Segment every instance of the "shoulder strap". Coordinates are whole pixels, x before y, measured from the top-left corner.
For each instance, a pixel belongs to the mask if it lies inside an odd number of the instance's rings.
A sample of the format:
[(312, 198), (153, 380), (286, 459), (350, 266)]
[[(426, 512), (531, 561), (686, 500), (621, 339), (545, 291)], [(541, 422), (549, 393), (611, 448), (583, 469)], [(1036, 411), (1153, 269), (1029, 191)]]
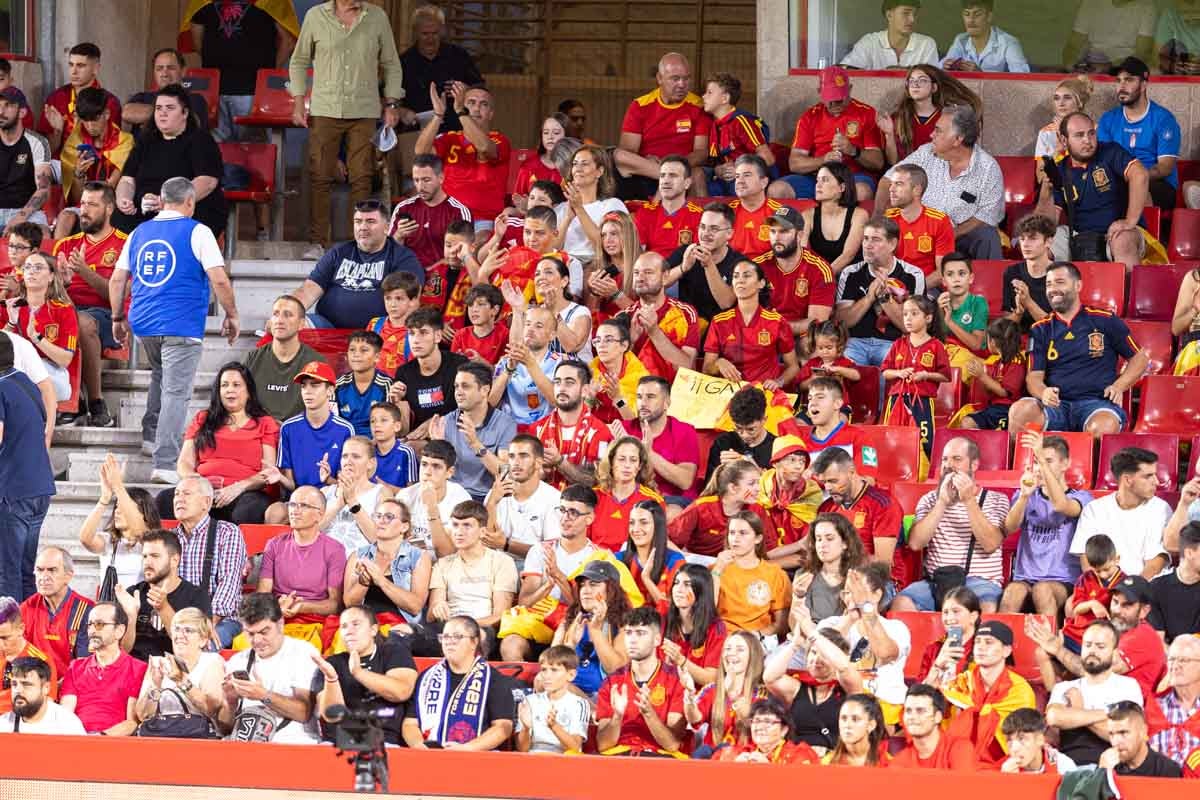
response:
[[(38, 411), (44, 423), (46, 420), (46, 410), (41, 395), (31, 388), (32, 384), (31, 379), (28, 383), (18, 380), (14, 381), (26, 394), (31, 399)], [(14, 369), (14, 373), (19, 371)]]
[[(213, 594), (211, 584), (214, 561), (218, 522), (210, 516), (208, 520), (208, 528), (206, 532), (205, 551), (203, 561), (201, 586), (209, 598), (210, 603)], [(254, 650), (251, 651), (250, 659), (254, 658)]]
[[(973, 557), (974, 552), (976, 548), (976, 540), (973, 530), (972, 532), (968, 548), (968, 552), (964, 568), (965, 573), (969, 578), (969, 572)], [(981, 487), (979, 498), (979, 502), (981, 513), (988, 490)]]

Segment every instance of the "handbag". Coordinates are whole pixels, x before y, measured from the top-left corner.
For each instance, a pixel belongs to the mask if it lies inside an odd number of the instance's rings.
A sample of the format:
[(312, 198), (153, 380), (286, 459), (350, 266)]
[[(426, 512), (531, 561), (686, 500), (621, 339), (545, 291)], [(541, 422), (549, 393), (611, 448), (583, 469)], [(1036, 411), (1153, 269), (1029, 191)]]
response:
[[(187, 739), (217, 739), (221, 738), (213, 722), (206, 715), (186, 711), (171, 713), (159, 713), (141, 723), (135, 731), (135, 736), (144, 737)], [(166, 689), (163, 694), (169, 692), (178, 698), (182, 709), (187, 709), (188, 705), (184, 696), (175, 689)]]
[[(284, 727), (291, 721), (266, 706), (258, 705), (247, 708), (241, 701), (233, 722), (232, 730), (228, 738), (232, 741), (251, 742), (269, 742)], [(247, 660), (246, 671), (251, 672), (256, 656), (255, 650), (250, 650)]]
[[(926, 579), (929, 583), (934, 602), (935, 610), (940, 611), (946, 595), (955, 589), (966, 584), (976, 545), (974, 534), (972, 534), (964, 566), (950, 565), (939, 567), (927, 573)], [(982, 508), (988, 490), (982, 488), (979, 498), (979, 503)]]

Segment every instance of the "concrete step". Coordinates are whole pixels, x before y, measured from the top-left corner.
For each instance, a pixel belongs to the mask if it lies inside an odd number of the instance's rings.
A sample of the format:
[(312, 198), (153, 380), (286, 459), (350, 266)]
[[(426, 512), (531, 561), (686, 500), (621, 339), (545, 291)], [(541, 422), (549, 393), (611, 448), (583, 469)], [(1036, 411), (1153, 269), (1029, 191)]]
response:
[[(147, 369), (131, 370), (130, 369), (104, 371), (102, 378), (104, 394), (110, 410), (126, 399), (144, 398), (149, 390), (151, 371)], [(193, 384), (193, 399), (208, 403), (211, 396), (211, 387), (216, 377), (216, 371), (198, 371)]]
[[(239, 306), (241, 333), (232, 346), (220, 332), (223, 317), (208, 317), (200, 362), (198, 368), (198, 373), (213, 373), (221, 366), (231, 360), (241, 360), (245, 354), (254, 349), (256, 343), (261, 336), (254, 331), (262, 330), (270, 313), (270, 304), (268, 303), (264, 312), (260, 310), (256, 311)], [(139, 350), (138, 363), (133, 367), (143, 370), (149, 369), (149, 364), (143, 351)], [(130, 365), (114, 363), (116, 368), (126, 368)]]
[[(302, 254), (310, 245), (305, 241), (273, 241), (261, 242), (254, 240), (239, 239), (237, 246), (237, 253), (238, 257), (234, 262), (235, 267), (240, 261), (266, 259), (282, 261), (301, 261)], [(315, 262), (305, 261), (310, 265)]]
[[(100, 465), (104, 462), (107, 453), (98, 450), (78, 451), (69, 453), (68, 480), (74, 482), (96, 482), (98, 487)], [(138, 452), (118, 455), (118, 462), (122, 464), (126, 481), (134, 483), (148, 483), (153, 467), (151, 458)], [(161, 489), (163, 485), (155, 485)]]
[(269, 317), (271, 305), (278, 296), (295, 291), (309, 275), (316, 262), (294, 260), (282, 261), (242, 260), (234, 260), (232, 269), (234, 292), (240, 315), (245, 319), (250, 316)]
[(52, 444), (54, 448), (75, 451), (91, 448), (97, 448), (105, 451), (117, 452), (125, 450), (137, 450), (140, 446), (140, 428), (101, 428), (82, 426), (59, 426), (55, 428)]
[[(120, 401), (118, 416), (118, 426), (122, 428), (137, 428), (140, 432), (142, 421), (146, 411), (147, 399), (145, 393), (134, 397), (128, 397)], [(185, 426), (190, 423), (197, 412), (208, 408), (208, 400), (203, 401), (192, 399), (188, 404)], [(110, 414), (114, 408), (110, 404)]]

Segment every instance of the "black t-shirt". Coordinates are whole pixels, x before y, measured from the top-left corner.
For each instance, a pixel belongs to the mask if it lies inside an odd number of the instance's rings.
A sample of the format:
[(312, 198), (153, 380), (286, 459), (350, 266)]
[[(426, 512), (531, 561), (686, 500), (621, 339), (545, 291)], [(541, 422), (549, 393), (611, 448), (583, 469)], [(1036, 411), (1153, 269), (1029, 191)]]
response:
[(1098, 735), (1088, 728), (1060, 729), (1060, 751), (1069, 757), (1078, 765), (1096, 764), (1101, 754), (1110, 747), (1109, 742)]
[[(406, 715), (407, 702), (393, 703), (365, 688), (349, 671), (349, 654), (344, 652), (329, 656), (328, 661), (337, 672), (346, 708), (350, 710), (376, 710), (384, 708), (395, 708), (395, 716), (381, 720), (388, 744), (402, 744), (401, 729), (403, 720)], [(417, 668), (412, 656), (411, 647), (407, 637), (387, 636), (381, 643), (370, 658), (361, 660), (363, 668), (378, 674), (385, 674), (394, 669), (410, 669), (416, 672)], [(337, 725), (321, 721), (322, 737), (325, 741), (335, 741)], [(325, 688), (325, 680), (321, 671), (316, 669), (311, 689), (316, 694)]]
[(253, 95), (258, 70), (275, 68), (277, 58), (277, 35), (275, 21), (268, 13), (254, 7), (253, 0), (223, 0), (207, 4), (191, 18), (191, 23), (204, 26), (203, 40), (198, 42), (204, 67), (221, 69), (220, 95)]
[[(724, 309), (718, 305), (710, 290), (703, 266), (698, 263), (691, 269), (684, 273), (678, 282), (679, 290), (679, 299), (692, 305), (701, 319), (709, 320)], [(728, 247), (726, 255), (717, 265), (718, 271), (727, 285), (731, 283), (733, 271), (736, 264), (749, 259), (744, 255)], [(687, 244), (676, 249), (667, 259), (668, 267), (676, 267), (681, 265)]]
[(1132, 769), (1123, 764), (1118, 764), (1115, 769), (1116, 774), (1140, 777), (1182, 778), (1182, 769), (1178, 763), (1150, 748), (1146, 758), (1138, 768)]
[(43, 141), (34, 133), (27, 131), (11, 146), (0, 141), (0, 209), (21, 209), (33, 195), (36, 189), (35, 164), (49, 161), (49, 155)]
[[(429, 84), (434, 83), (442, 90), (447, 82), (456, 80), (470, 86), (483, 84), (483, 78), (469, 53), (459, 46), (443, 42), (433, 60), (423, 57), (415, 44), (399, 56), (403, 72), (404, 105), (416, 113), (432, 111)], [(451, 103), (448, 102), (441, 132), (461, 129), (461, 125)]]
[(1200, 582), (1185, 585), (1179, 578), (1176, 572), (1152, 580), (1150, 586), (1153, 602), (1153, 606), (1147, 621), (1157, 630), (1163, 631), (1168, 644), (1178, 636), (1200, 631)]
[(414, 358), (397, 369), (394, 381), (403, 383), (406, 388), (406, 398), (412, 412), (412, 427), (417, 427), (436, 414), (444, 416), (458, 407), (454, 395), (454, 378), (459, 366), (468, 360), (464, 355), (441, 350), (441, 367), (431, 376), (422, 375), (418, 360)]
[(835, 686), (825, 701), (818, 704), (814, 702), (815, 688), (801, 684), (788, 712), (793, 724), (792, 742), (804, 742), (814, 747), (823, 747), (831, 749), (836, 745), (838, 733), (838, 719), (841, 705), (847, 693), (839, 686)]
[(706, 484), (711, 478), (713, 473), (720, 464), (720, 455), (722, 451), (731, 450), (746, 455), (750, 455), (754, 462), (764, 470), (770, 467), (770, 461), (775, 439), (774, 435), (768, 432), (761, 443), (752, 448), (747, 445), (736, 432), (728, 431), (717, 436), (714, 440), (709, 452), (704, 481)]
[(142, 197), (146, 194), (159, 194), (163, 183), (173, 177), (195, 178), (201, 176), (218, 179), (218, 186), (204, 198), (198, 201), (193, 218), (209, 227), (216, 237), (225, 230), (226, 203), (219, 182), (222, 176), (223, 164), (218, 146), (210, 134), (189, 123), (188, 128), (175, 139), (165, 139), (158, 130), (148, 130), (133, 148), (122, 173), (135, 179), (135, 194), (134, 203), (140, 212)]
[[(510, 681), (489, 665), (490, 677), (488, 692), (485, 702), (485, 711), (480, 730), (480, 734), (498, 720), (515, 720), (516, 708)], [(466, 675), (447, 670), (449, 677), (449, 683), (444, 697), (451, 697)], [(406, 706), (405, 719), (418, 719), (415, 699)]]
[[(1046, 276), (1036, 278), (1030, 275), (1026, 263), (1022, 261), (1011, 265), (1006, 268), (1003, 275), (1003, 284), (1002, 307), (1005, 312), (1012, 312), (1016, 307), (1015, 292), (1012, 285), (1012, 280), (1022, 280), (1028, 288), (1031, 300), (1043, 310), (1049, 312), (1050, 308), (1048, 299), (1046, 295)], [(1027, 333), (1035, 320), (1028, 311), (1024, 311), (1020, 323), (1021, 330)]]
[[(188, 95), (190, 108), (202, 130), (208, 130), (208, 117), (209, 111), (207, 102), (203, 96), (194, 92), (189, 92)], [(153, 107), (156, 101), (157, 93), (153, 91), (142, 91), (131, 96), (126, 103), (133, 104), (145, 104)], [(152, 122), (145, 125), (135, 125), (131, 127), (131, 133), (135, 140), (139, 138), (147, 127), (152, 126)]]
[[(144, 661), (151, 656), (173, 653), (173, 646), (169, 630), (164, 627), (158, 613), (148, 602), (149, 583), (144, 581), (128, 588), (130, 594), (139, 593), (140, 606), (136, 622), (136, 639), (130, 652), (134, 657)], [(210, 600), (207, 594), (199, 587), (185, 580), (181, 579), (178, 587), (167, 596), (167, 602), (175, 612), (190, 607), (200, 609), (206, 616), (210, 614)]]
[[(847, 267), (839, 275), (836, 299), (837, 303), (859, 301), (866, 295), (875, 279), (868, 263), (864, 261)], [(902, 335), (902, 331), (892, 323), (876, 302), (868, 309), (857, 323), (849, 328), (849, 336), (856, 338), (871, 338), (895, 341)], [(888, 279), (901, 282), (909, 295), (924, 295), (926, 290), (924, 275), (920, 268), (896, 258)], [(877, 323), (881, 318), (884, 322), (881, 330)]]

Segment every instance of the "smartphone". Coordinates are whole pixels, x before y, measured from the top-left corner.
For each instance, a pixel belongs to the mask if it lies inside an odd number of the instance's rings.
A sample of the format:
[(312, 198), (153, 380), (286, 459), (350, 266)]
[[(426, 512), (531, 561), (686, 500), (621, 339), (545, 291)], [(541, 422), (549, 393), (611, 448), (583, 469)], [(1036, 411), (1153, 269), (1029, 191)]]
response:
[(961, 647), (963, 643), (963, 630), (961, 626), (949, 626), (947, 630), (946, 640), (947, 644), (953, 647)]
[(90, 144), (85, 143), (81, 143), (77, 145), (77, 151), (81, 154), (90, 153), (95, 155), (97, 152), (94, 146)]
[(619, 274), (619, 270), (615, 265), (610, 263), (604, 269), (604, 274), (611, 278), (615, 279)]
[(397, 219), (400, 220), (411, 222), (413, 221), (413, 217), (409, 214), (403, 212), (397, 215)]
[(179, 657), (172, 654), (171, 657), (176, 665), (185, 677), (188, 673), (189, 669), (183, 661)]
[(236, 670), (229, 674), (234, 679), (244, 681), (249, 681), (250, 677), (248, 671), (244, 670)]

